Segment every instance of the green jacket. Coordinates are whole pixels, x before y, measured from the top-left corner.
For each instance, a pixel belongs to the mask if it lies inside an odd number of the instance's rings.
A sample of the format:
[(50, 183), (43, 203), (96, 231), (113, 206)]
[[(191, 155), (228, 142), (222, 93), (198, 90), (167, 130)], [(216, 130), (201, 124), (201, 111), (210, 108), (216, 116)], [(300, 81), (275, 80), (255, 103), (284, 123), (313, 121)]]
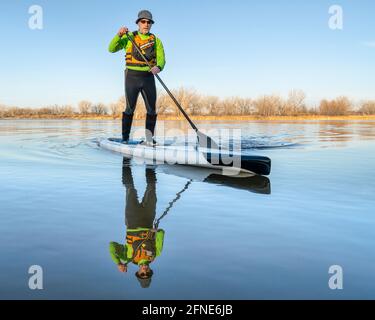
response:
[[(117, 33), (110, 43), (108, 48), (109, 52), (114, 53), (119, 51), (123, 49), (127, 50), (126, 49), (132, 45), (131, 40), (130, 42), (126, 34), (120, 38)], [(166, 62), (164, 49), (161, 40), (156, 36), (156, 64), (162, 72), (163, 68), (164, 69)], [(128, 69), (140, 71), (148, 71), (150, 70), (148, 66), (144, 67), (131, 66), (127, 66)], [(139, 34), (142, 40), (147, 40), (150, 36), (149, 34), (143, 35), (145, 34)], [(133, 36), (133, 32), (129, 32), (130, 35)]]
[[(120, 244), (116, 242), (110, 242), (109, 249), (112, 260), (117, 265), (121, 263), (123, 264), (127, 264), (132, 261), (133, 253), (133, 248), (131, 244), (125, 243), (125, 245)], [(164, 230), (160, 229), (156, 232), (155, 242), (156, 252), (155, 257), (160, 256), (163, 248), (164, 234)], [(146, 228), (138, 228), (136, 229), (128, 230), (129, 232), (146, 231), (151, 230)], [(142, 260), (138, 262), (138, 265), (145, 263), (146, 262)]]

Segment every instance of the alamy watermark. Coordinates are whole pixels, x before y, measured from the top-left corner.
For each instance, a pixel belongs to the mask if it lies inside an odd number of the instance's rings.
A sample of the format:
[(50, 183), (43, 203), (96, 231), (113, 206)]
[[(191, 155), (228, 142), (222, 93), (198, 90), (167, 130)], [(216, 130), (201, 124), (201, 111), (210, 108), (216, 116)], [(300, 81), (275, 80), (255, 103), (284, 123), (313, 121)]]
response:
[(28, 282), (29, 289), (34, 290), (42, 290), (44, 289), (43, 284), (43, 270), (41, 266), (37, 265), (33, 265), (29, 267), (28, 273), (31, 275)]
[(31, 30), (42, 30), (43, 28), (43, 8), (39, 5), (32, 5), (31, 7), (30, 5), (28, 12), (30, 15), (28, 22), (28, 25)]
[(330, 276), (328, 283), (329, 288), (332, 290), (343, 290), (343, 269), (341, 266), (337, 265), (333, 265), (329, 267), (329, 269), (328, 273), (332, 275), (333, 276)]
[(343, 7), (339, 5), (331, 5), (329, 9), (329, 14), (331, 15), (328, 22), (328, 25), (331, 30), (343, 30), (344, 26), (344, 18)]
[[(343, 268), (339, 265), (333, 265), (329, 267), (328, 274), (330, 275), (328, 283), (328, 287), (332, 290), (343, 290), (344, 286), (344, 282), (343, 275), (344, 277)], [(31, 275), (28, 282), (29, 289), (34, 290), (44, 290), (43, 281), (43, 270), (41, 266), (37, 265), (33, 265), (29, 267), (28, 272)]]
[[(141, 145), (132, 148), (132, 154), (135, 163), (140, 164), (148, 163), (148, 159), (154, 159), (156, 163), (183, 164), (221, 168), (223, 175), (238, 175), (241, 170), (242, 153), (241, 144), (241, 129), (210, 129), (206, 131), (201, 130), (201, 132), (212, 138), (220, 146), (220, 150), (215, 150), (202, 148), (202, 146), (207, 145), (208, 141), (199, 141), (199, 152), (193, 152), (194, 148), (198, 148), (196, 133), (193, 129), (189, 129), (187, 136), (185, 131), (175, 129), (165, 130), (164, 121), (158, 121), (158, 130), (157, 140), (160, 147), (156, 149), (154, 148), (145, 148)], [(132, 133), (132, 139), (136, 140), (144, 134), (144, 128), (137, 128)], [(173, 145), (173, 149), (168, 147)]]

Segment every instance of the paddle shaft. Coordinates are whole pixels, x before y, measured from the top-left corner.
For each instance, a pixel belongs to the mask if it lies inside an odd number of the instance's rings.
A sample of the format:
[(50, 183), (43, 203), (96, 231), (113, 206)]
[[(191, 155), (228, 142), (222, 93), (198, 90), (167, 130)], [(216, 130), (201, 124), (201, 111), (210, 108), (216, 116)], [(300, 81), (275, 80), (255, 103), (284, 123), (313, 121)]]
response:
[[(181, 112), (194, 130), (195, 130), (197, 133), (198, 129), (184, 110), (180, 104), (162, 80), (158, 74), (155, 74), (156, 77), (160, 83), (164, 88), (176, 105)], [(136, 44), (132, 38), (130, 36), (128, 32), (126, 32), (126, 34), (128, 38), (146, 63), (151, 70), (152, 67), (140, 49)]]
[(168, 213), (173, 206), (175, 202), (177, 202), (180, 198), (182, 193), (183, 193), (187, 190), (189, 186), (193, 181), (192, 179), (187, 182), (182, 190), (176, 194), (176, 197), (170, 202), (168, 206), (164, 211), (162, 215), (157, 219), (155, 220), (154, 224), (154, 228), (157, 229), (158, 229), (159, 223)]

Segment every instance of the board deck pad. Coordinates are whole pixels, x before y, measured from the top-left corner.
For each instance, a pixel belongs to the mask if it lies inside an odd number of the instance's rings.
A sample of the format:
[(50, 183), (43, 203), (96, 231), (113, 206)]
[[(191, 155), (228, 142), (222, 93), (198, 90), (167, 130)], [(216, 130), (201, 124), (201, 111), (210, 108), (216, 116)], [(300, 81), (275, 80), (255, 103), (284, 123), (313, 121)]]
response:
[[(119, 143), (126, 145), (130, 145), (135, 146), (135, 145), (139, 145), (145, 140), (130, 140), (126, 143), (123, 143), (123, 140), (120, 138), (109, 138), (108, 140), (112, 142)], [(168, 140), (161, 143), (157, 143), (156, 146), (170, 146), (174, 144), (176, 142), (173, 140)]]

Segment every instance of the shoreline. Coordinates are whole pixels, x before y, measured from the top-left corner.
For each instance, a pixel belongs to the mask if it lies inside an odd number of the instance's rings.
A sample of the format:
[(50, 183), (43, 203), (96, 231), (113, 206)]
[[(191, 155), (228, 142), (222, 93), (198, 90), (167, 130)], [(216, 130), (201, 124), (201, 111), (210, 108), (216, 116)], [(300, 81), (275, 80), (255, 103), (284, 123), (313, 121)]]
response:
[[(330, 121), (371, 120), (375, 120), (375, 115), (357, 115), (335, 116), (312, 115), (290, 116), (271, 116), (267, 117), (263, 116), (247, 115), (242, 116), (237, 115), (233, 116), (189, 116), (192, 120), (201, 121), (266, 121)], [(39, 116), (9, 117), (0, 118), (0, 120), (120, 120), (121, 116), (99, 115), (74, 115), (65, 116), (37, 115)], [(170, 116), (160, 115), (157, 120), (174, 121), (185, 121), (184, 116)], [(144, 120), (144, 117), (135, 117), (134, 120)]]

